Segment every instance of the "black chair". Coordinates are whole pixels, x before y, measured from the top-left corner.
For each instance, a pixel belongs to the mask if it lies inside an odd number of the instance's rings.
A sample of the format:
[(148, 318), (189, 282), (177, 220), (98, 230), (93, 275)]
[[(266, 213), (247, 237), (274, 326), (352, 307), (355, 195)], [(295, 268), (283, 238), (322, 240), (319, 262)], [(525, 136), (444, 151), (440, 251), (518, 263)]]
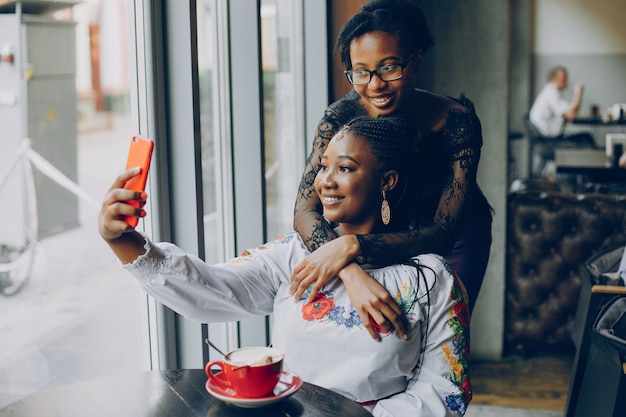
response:
[(547, 160), (554, 160), (554, 152), (555, 146), (551, 139), (542, 135), (530, 120), (528, 115), (525, 115), (524, 120), (524, 128), (528, 138), (529, 143), (528, 158), (529, 167), (528, 169), (529, 177), (534, 178), (541, 177)]
[[(593, 402), (591, 398), (595, 396), (588, 391), (595, 385), (600, 389), (608, 387), (597, 380), (597, 373), (600, 367), (597, 363), (605, 363), (605, 358), (593, 345), (593, 323), (601, 310), (616, 296), (626, 296), (626, 290), (617, 273), (618, 267), (624, 251), (624, 245), (619, 245), (599, 252), (588, 259), (583, 265), (584, 276), (582, 282), (576, 315), (572, 332), (572, 339), (576, 348), (567, 402), (565, 412), (565, 417), (584, 416)], [(606, 414), (589, 414), (601, 416)]]
[(586, 371), (581, 385), (575, 417), (599, 416), (616, 417), (626, 417), (626, 295), (614, 296), (599, 312), (590, 332), (591, 338), (591, 343)]
[(524, 117), (524, 127), (529, 143), (528, 159), (529, 167), (529, 177), (534, 178), (543, 176), (545, 166), (548, 161), (553, 161), (555, 156), (555, 149), (560, 148), (595, 148), (596, 146), (594, 139), (590, 134), (584, 133), (572, 135), (562, 135), (555, 137), (549, 137), (542, 135), (530, 119), (527, 113)]

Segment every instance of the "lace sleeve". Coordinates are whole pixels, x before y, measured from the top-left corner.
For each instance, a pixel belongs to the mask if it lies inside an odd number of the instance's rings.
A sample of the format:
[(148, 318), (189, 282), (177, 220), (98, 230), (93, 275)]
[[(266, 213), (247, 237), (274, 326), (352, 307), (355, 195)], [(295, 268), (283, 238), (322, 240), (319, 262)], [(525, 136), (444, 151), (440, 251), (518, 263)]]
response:
[(330, 110), (326, 110), (324, 118), (319, 122), (314, 139), (313, 148), (307, 160), (304, 172), (299, 185), (294, 212), (294, 228), (299, 233), (308, 249), (312, 252), (327, 242), (337, 237), (329, 223), (323, 218), (321, 204), (314, 188), (314, 181), (320, 165), (322, 155), (331, 139), (338, 130), (340, 125), (337, 120), (336, 115)]
[[(408, 232), (371, 235), (364, 235), (358, 240), (361, 244), (361, 256), (360, 261), (377, 264), (387, 264), (423, 253), (436, 253), (444, 256), (451, 251), (457, 238), (465, 207), (469, 205), (477, 190), (476, 175), (482, 141), (480, 122), (474, 112), (468, 99), (468, 104), (463, 107), (453, 107), (448, 110), (445, 126), (432, 138), (443, 141), (443, 147), (435, 147), (446, 153), (445, 160), (449, 161), (448, 167), (438, 171), (433, 168), (432, 172), (440, 172), (442, 178), (429, 178), (428, 180), (439, 181), (441, 185), (441, 193), (434, 205), (436, 205), (433, 217), (426, 225)], [(425, 202), (417, 201), (415, 206), (420, 207)], [(458, 101), (463, 104), (464, 96)], [(432, 155), (425, 155), (421, 158), (428, 158)]]
[(329, 142), (338, 130), (347, 122), (357, 116), (361, 116), (367, 114), (357, 102), (358, 94), (352, 89), (347, 95), (329, 106), (317, 127), (312, 150), (307, 160), (304, 172), (299, 185), (294, 212), (294, 229), (299, 233), (308, 249), (313, 252), (325, 243), (337, 237), (331, 226), (323, 217), (321, 204), (314, 188), (314, 181), (318, 171), (322, 156)]

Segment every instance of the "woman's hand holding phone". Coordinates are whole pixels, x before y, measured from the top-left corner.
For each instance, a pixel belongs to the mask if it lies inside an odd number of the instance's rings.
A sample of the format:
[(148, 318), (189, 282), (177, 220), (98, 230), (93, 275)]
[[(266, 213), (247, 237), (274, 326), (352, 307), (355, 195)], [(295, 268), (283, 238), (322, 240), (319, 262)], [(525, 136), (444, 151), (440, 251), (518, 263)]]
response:
[(120, 174), (116, 179), (106, 195), (98, 219), (99, 233), (123, 264), (129, 264), (145, 253), (145, 240), (142, 235), (127, 223), (125, 219), (129, 217), (145, 217), (145, 210), (129, 205), (127, 201), (136, 201), (139, 206), (144, 206), (147, 196), (145, 192), (123, 189), (124, 185), (141, 174), (141, 168), (135, 167)]
[(134, 230), (140, 218), (144, 217), (146, 213), (143, 209), (148, 195), (144, 191), (146, 184), (150, 161), (154, 145), (153, 141), (137, 136), (133, 136), (130, 147), (126, 170), (117, 177), (108, 191), (103, 201), (98, 220), (99, 233), (108, 244), (119, 259), (125, 264), (132, 262), (140, 256), (145, 253), (145, 240), (143, 236)]
[[(129, 190), (144, 193), (147, 180), (152, 154), (154, 147), (154, 142), (138, 135), (134, 135), (131, 139), (130, 147), (126, 166), (126, 170), (138, 167), (141, 169), (138, 175), (131, 178), (124, 184), (123, 188)], [(137, 226), (139, 217), (136, 215), (126, 215), (125, 220), (130, 227), (134, 228)], [(142, 209), (143, 204), (136, 199), (130, 199), (126, 202), (137, 209)]]
[[(142, 207), (146, 200), (147, 196), (145, 192), (129, 190), (123, 188), (128, 181), (140, 175), (141, 168), (135, 167), (120, 174), (114, 182), (104, 198), (99, 216), (99, 232), (103, 239), (110, 242), (117, 239), (126, 233), (135, 229), (127, 223), (126, 219), (130, 217), (138, 218), (145, 216), (145, 211), (141, 208), (134, 207), (138, 205)], [(128, 204), (130, 201), (134, 201), (133, 205)]]
[(154, 146), (152, 141), (134, 135), (131, 143), (126, 170), (118, 176), (107, 193), (103, 201), (99, 217), (99, 231), (102, 237), (109, 242), (117, 239), (125, 233), (134, 229), (138, 223), (138, 219), (147, 215), (143, 209), (147, 196), (144, 191), (152, 152)]

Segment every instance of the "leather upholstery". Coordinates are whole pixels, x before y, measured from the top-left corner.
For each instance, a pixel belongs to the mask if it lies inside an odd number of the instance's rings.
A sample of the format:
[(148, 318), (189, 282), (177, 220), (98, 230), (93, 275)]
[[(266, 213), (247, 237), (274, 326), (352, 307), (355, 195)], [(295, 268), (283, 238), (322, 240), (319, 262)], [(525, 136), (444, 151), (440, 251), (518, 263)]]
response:
[(626, 243), (626, 196), (598, 194), (567, 194), (552, 190), (545, 191), (534, 182), (530, 187), (517, 186), (508, 196), (506, 297), (505, 304), (505, 353), (515, 353), (527, 356), (546, 348), (572, 346), (571, 332), (578, 303), (581, 281), (584, 275), (582, 263), (601, 249)]

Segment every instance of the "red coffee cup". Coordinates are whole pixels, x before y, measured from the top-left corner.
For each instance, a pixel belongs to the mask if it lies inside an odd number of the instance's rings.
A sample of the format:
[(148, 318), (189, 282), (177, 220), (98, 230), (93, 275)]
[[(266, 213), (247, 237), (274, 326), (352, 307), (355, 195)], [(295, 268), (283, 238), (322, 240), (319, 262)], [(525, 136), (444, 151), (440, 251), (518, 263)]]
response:
[[(272, 393), (280, 378), (283, 366), (283, 354), (274, 348), (264, 347), (247, 347), (234, 350), (228, 353), (223, 361), (217, 360), (207, 363), (205, 371), (211, 382), (223, 388), (232, 388), (240, 397), (259, 398), (267, 396)], [(213, 367), (220, 368), (221, 372), (214, 374), (210, 371)]]

